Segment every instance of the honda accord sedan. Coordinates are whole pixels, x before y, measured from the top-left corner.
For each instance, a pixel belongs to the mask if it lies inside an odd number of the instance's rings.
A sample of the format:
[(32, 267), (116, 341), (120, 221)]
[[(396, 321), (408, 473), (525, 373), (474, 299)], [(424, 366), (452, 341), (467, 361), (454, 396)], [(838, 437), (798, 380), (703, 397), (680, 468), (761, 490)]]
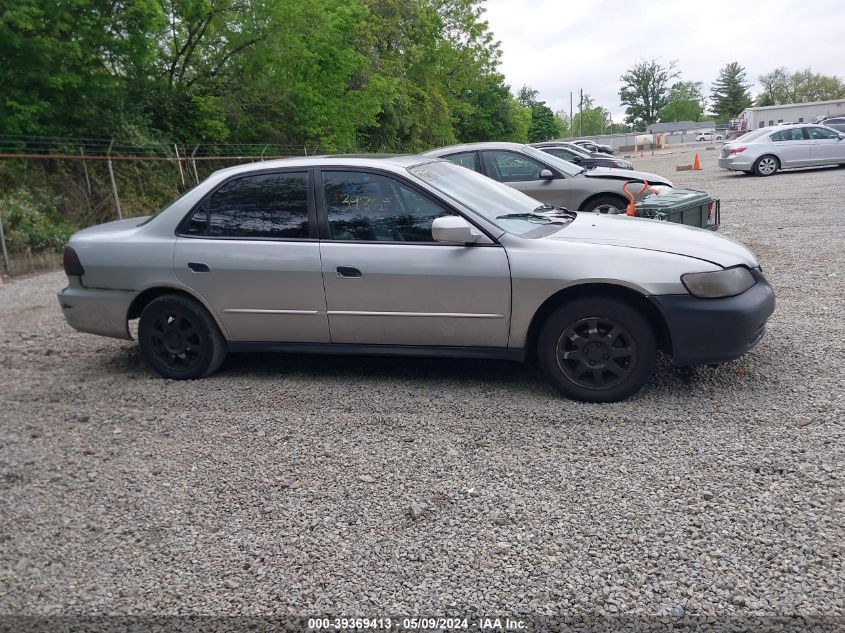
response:
[(770, 176), (782, 169), (839, 164), (845, 166), (845, 133), (821, 125), (793, 124), (757, 129), (723, 145), (718, 161), (719, 168), (740, 171), (758, 176)]
[(73, 235), (63, 255), (68, 284), (57, 297), (69, 325), (82, 332), (131, 340), (129, 322), (137, 318), (140, 353), (149, 366), (168, 379), (195, 379), (214, 373), (228, 353), (254, 350), (340, 354), (386, 354), (536, 360), (555, 387), (571, 398), (596, 402), (620, 400), (638, 391), (652, 376), (659, 349), (681, 366), (728, 361), (747, 353), (760, 339), (774, 306), (774, 294), (754, 256), (744, 246), (708, 231), (657, 221), (574, 212), (543, 204), (511, 188), (449, 162), (420, 156), (398, 157), (318, 157), (254, 163), (218, 171), (157, 214), (90, 227)]
[(588, 170), (531, 146), (505, 142), (483, 142), (444, 147), (427, 152), (422, 155), (445, 158), (519, 190), (542, 202), (575, 210), (614, 213), (624, 212), (629, 201), (622, 188), (626, 183), (635, 182), (642, 184), (643, 180), (657, 187), (673, 187), (672, 182), (655, 174), (625, 169), (598, 167)]

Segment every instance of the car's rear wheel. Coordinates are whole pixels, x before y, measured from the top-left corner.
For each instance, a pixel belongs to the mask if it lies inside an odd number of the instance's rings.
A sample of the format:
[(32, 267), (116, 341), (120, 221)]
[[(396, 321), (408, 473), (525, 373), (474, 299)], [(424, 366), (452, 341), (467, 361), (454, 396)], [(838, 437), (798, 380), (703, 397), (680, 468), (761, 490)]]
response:
[(621, 198), (613, 196), (599, 196), (586, 204), (581, 210), (588, 212), (596, 212), (614, 214), (626, 213), (627, 203)]
[(779, 169), (780, 165), (778, 160), (775, 156), (769, 155), (764, 155), (757, 159), (753, 168), (756, 175), (761, 177), (773, 175)]
[(164, 377), (174, 379), (195, 379), (211, 374), (222, 364), (227, 352), (226, 343), (216, 323), (203, 306), (191, 299), (178, 295), (164, 295), (153, 300), (142, 311), (138, 330), (139, 348), (147, 364)]
[(638, 311), (622, 301), (597, 297), (574, 300), (565, 304), (552, 313), (543, 324), (538, 340), (538, 360), (545, 374), (563, 394), (572, 399), (589, 402), (610, 402), (622, 400), (637, 392), (653, 375), (656, 363), (657, 342), (653, 330)]

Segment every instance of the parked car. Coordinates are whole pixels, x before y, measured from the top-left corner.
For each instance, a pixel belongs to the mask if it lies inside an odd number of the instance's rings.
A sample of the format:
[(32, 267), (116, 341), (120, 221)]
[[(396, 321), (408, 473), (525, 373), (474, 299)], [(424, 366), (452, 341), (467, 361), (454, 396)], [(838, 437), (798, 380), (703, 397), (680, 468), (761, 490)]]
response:
[(428, 152), (423, 155), (444, 158), (478, 172), (521, 191), (542, 202), (574, 210), (613, 213), (624, 212), (629, 200), (623, 190), (624, 183), (633, 182), (641, 184), (643, 180), (659, 187), (673, 187), (672, 181), (657, 175), (645, 172), (599, 167), (588, 170), (527, 145), (503, 142), (488, 142), (449, 146)]
[(821, 125), (803, 124), (777, 126), (757, 129), (744, 135), (740, 138), (723, 145), (718, 162), (719, 167), (730, 170), (736, 170), (759, 176), (769, 176), (782, 169), (835, 164), (845, 165), (845, 133)]
[(633, 164), (626, 160), (619, 159), (600, 153), (589, 153), (574, 145), (566, 144), (552, 141), (530, 144), (535, 148), (584, 168), (589, 169), (596, 167), (609, 167), (621, 169), (633, 169)]
[(722, 132), (699, 132), (696, 137), (696, 141), (706, 141), (721, 140), (724, 138)]
[(616, 152), (611, 146), (594, 142), (586, 139), (572, 141), (573, 143), (591, 152), (596, 152), (612, 155)]
[(639, 390), (653, 373), (659, 348), (681, 365), (722, 362), (742, 356), (758, 342), (774, 306), (774, 295), (751, 251), (714, 233), (657, 221), (577, 213), (545, 205), (515, 190), (450, 162), (417, 156), (379, 158), (317, 157), (252, 163), (218, 171), (154, 216), (116, 221), (73, 234), (63, 256), (68, 285), (57, 296), (67, 322), (78, 331), (131, 340), (129, 321), (139, 318), (138, 341), (142, 358), (165, 378), (196, 379), (216, 371), (228, 352), (265, 351), (474, 357), (519, 360), (536, 359), (554, 385), (568, 397), (597, 402), (621, 400)]
[(842, 116), (832, 117), (824, 119), (821, 124), (825, 126), (836, 130), (840, 132), (845, 132), (845, 115)]

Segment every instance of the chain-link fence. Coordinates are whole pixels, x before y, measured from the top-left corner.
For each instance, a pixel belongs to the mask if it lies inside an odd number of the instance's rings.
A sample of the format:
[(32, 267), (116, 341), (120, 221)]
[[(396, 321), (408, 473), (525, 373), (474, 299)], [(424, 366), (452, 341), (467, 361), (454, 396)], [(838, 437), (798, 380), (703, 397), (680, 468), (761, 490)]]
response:
[(116, 219), (146, 215), (155, 212), (216, 170), (243, 163), (310, 155), (360, 153), (359, 148), (331, 148), (312, 145), (296, 145), (271, 143), (201, 144), (37, 136), (0, 135), (0, 264), (7, 275), (58, 264), (57, 244), (62, 235), (37, 235), (31, 244), (21, 233), (39, 222), (54, 222), (74, 230)]

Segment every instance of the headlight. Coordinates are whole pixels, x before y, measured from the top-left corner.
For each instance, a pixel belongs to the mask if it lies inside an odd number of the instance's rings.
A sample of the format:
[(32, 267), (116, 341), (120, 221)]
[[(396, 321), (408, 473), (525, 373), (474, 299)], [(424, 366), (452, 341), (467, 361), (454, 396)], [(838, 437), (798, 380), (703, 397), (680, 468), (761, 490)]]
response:
[(690, 273), (682, 275), (681, 280), (688, 291), (693, 295), (700, 298), (723, 298), (735, 296), (743, 293), (755, 285), (757, 281), (747, 267), (741, 266), (712, 272)]
[(655, 191), (656, 195), (660, 195), (674, 190), (670, 187), (665, 185), (649, 185), (649, 189)]

